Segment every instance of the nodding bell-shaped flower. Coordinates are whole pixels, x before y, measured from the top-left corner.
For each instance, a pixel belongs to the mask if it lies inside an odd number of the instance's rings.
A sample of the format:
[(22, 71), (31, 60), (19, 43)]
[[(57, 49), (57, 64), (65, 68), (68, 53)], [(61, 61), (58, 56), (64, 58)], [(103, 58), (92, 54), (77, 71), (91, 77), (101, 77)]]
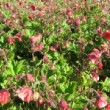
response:
[(105, 97), (101, 95), (102, 96), (100, 96), (97, 98), (95, 103), (96, 107), (100, 109), (101, 108), (102, 108), (106, 107), (108, 103), (107, 102), (106, 98)]

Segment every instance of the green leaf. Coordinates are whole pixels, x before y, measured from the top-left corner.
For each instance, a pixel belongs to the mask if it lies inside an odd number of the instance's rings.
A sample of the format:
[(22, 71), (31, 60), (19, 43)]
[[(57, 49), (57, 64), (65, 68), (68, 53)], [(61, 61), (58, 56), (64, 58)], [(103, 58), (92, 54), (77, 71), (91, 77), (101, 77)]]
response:
[(20, 73), (21, 70), (23, 69), (24, 65), (23, 66), (24, 60), (22, 60), (16, 63), (15, 73), (17, 74)]
[(59, 84), (59, 89), (62, 90), (60, 91), (64, 93), (66, 88), (67, 87), (63, 84)]
[(110, 92), (110, 78), (106, 78), (104, 82), (101, 82), (102, 86), (102, 90), (105, 91)]

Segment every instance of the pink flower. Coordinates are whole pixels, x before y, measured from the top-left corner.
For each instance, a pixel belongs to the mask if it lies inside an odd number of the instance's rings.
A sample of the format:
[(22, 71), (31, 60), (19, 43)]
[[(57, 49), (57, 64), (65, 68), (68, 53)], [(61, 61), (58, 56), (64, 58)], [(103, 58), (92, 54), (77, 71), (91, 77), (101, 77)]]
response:
[(11, 5), (8, 1), (6, 4), (6, 6), (10, 11), (12, 9)]
[(8, 26), (11, 22), (11, 20), (7, 18), (5, 18), (4, 21)]
[(45, 75), (42, 75), (42, 80), (41, 78), (42, 82), (46, 82), (46, 80), (47, 80)]
[(100, 95), (103, 93), (99, 90), (97, 90), (97, 93)]
[(40, 33), (39, 32), (36, 36), (37, 40), (42, 40), (42, 34)]
[(97, 64), (99, 59), (101, 55), (101, 52), (97, 49), (94, 48), (92, 52), (89, 54), (88, 55), (89, 60), (94, 64)]
[(102, 28), (99, 26), (96, 30), (98, 33), (102, 31)]
[(79, 27), (81, 23), (80, 18), (76, 18), (75, 20), (74, 18), (74, 25)]
[(86, 107), (82, 110), (88, 110), (88, 108)]
[(62, 110), (66, 110), (68, 107), (68, 105), (66, 101), (65, 100), (61, 100), (63, 101), (60, 101), (60, 107)]
[(15, 38), (17, 38), (19, 42), (22, 42), (21, 34), (19, 33), (18, 32), (15, 36)]
[(15, 19), (17, 15), (14, 13), (14, 15), (13, 13), (11, 17), (14, 19)]
[(30, 37), (30, 41), (31, 43), (35, 43), (37, 41), (41, 41), (42, 39), (42, 35), (43, 34), (39, 33), (37, 35)]
[(64, 41), (64, 46), (67, 47), (69, 46), (69, 44), (67, 40), (65, 43)]
[(39, 11), (38, 15), (39, 17), (43, 17), (44, 15), (44, 11)]
[(100, 55), (101, 57), (101, 53), (98, 49), (94, 48), (93, 51), (99, 59)]
[(56, 51), (56, 48), (54, 46), (50, 46), (50, 50), (54, 52)]
[(108, 50), (108, 46), (103, 44), (100, 46), (100, 50), (103, 54), (104, 51), (106, 53)]
[(87, 21), (87, 16), (82, 16), (81, 20), (85, 22)]
[(74, 20), (73, 22), (73, 19), (70, 19), (68, 20), (67, 21), (68, 24), (73, 24)]
[(102, 63), (98, 63), (98, 65), (97, 65), (99, 69), (102, 69), (103, 68), (103, 64)]
[(33, 15), (29, 15), (28, 17), (31, 21), (34, 17)]
[(106, 40), (110, 41), (110, 30), (106, 30), (108, 31), (103, 32), (103, 36)]
[(105, 19), (107, 18), (102, 18), (101, 20), (102, 24), (105, 24), (107, 20)]
[(109, 103), (106, 107), (106, 110), (110, 110), (110, 105)]
[(44, 45), (41, 41), (40, 43), (37, 43), (35, 47), (36, 49), (36, 51), (42, 51), (44, 47)]
[(48, 63), (49, 63), (50, 60), (49, 59), (46, 55), (44, 55), (43, 60), (43, 62)]
[(36, 6), (35, 5), (31, 5), (31, 8), (34, 12), (36, 10)]
[(18, 0), (19, 5), (22, 6), (22, 1), (20, 0)]
[(91, 52), (93, 53), (88, 54), (88, 58), (93, 64), (97, 64), (98, 63), (98, 59), (95, 53)]
[(25, 86), (20, 90), (18, 90), (18, 96), (22, 101), (27, 102), (29, 103), (32, 99), (33, 92), (32, 91), (30, 87), (26, 86)]
[(34, 76), (31, 74), (27, 73), (25, 76), (25, 80), (28, 82), (34, 82), (35, 80)]
[(31, 36), (29, 40), (31, 43), (35, 43), (37, 39), (36, 36)]
[(6, 4), (7, 8), (10, 8), (11, 6), (11, 4), (7, 2)]
[(99, 96), (96, 100), (95, 104), (97, 108), (98, 106), (99, 110), (101, 108), (103, 108), (107, 106), (107, 102), (105, 97), (103, 96)]
[(67, 9), (66, 11), (66, 15), (69, 17), (72, 17), (72, 10), (71, 9)]
[(99, 76), (96, 74), (90, 74), (90, 77), (95, 81), (99, 81)]
[(39, 99), (38, 102), (39, 105), (43, 105), (44, 104), (44, 100), (43, 99)]
[(3, 104), (7, 104), (9, 101), (10, 97), (10, 93), (7, 91), (9, 90), (3, 89), (1, 90), (0, 91), (0, 103)]
[(15, 43), (15, 39), (12, 37), (8, 37), (8, 43), (10, 44), (14, 44)]
[(99, 36), (102, 36), (103, 32), (102, 33), (102, 28), (99, 26), (96, 30)]

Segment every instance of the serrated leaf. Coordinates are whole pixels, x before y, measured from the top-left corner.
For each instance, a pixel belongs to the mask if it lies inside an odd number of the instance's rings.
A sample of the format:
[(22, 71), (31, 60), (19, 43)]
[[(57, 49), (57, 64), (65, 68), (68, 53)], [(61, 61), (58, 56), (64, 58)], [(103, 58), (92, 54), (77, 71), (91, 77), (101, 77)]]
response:
[(106, 78), (104, 82), (101, 82), (102, 86), (102, 89), (105, 91), (110, 92), (110, 78)]
[(23, 60), (18, 62), (17, 61), (15, 71), (17, 75), (20, 71), (21, 71), (24, 65), (23, 66), (24, 60)]

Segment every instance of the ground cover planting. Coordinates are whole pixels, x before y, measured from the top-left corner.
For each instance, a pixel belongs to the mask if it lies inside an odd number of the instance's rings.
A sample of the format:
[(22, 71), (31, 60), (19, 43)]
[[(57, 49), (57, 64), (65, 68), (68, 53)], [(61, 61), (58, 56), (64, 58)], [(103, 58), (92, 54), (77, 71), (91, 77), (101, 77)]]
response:
[(110, 0), (44, 0), (0, 0), (0, 110), (110, 110), (110, 45)]

